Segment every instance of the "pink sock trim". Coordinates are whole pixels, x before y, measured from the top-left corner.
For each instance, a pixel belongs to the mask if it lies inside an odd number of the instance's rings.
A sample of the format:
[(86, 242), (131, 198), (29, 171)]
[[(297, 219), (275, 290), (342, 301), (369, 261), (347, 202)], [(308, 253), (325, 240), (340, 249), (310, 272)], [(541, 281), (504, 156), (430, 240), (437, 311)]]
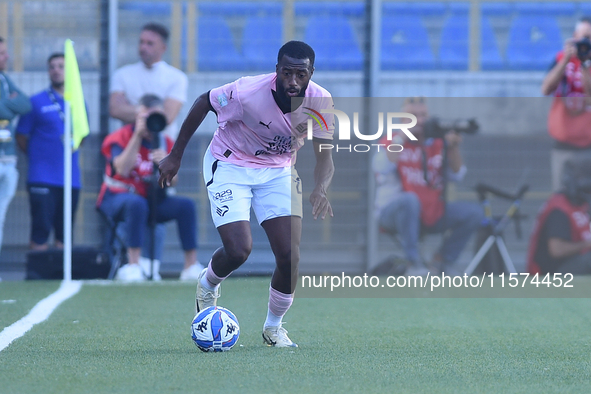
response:
[(271, 313), (279, 317), (283, 317), (289, 309), (292, 304), (293, 300), (293, 294), (285, 294), (278, 291), (271, 287), (270, 286), (269, 295), (269, 302), (268, 306)]
[(227, 276), (225, 277), (220, 277), (215, 274), (212, 268), (212, 263), (210, 259), (205, 276), (207, 280), (212, 286), (216, 286), (222, 282), (223, 280), (227, 278)]

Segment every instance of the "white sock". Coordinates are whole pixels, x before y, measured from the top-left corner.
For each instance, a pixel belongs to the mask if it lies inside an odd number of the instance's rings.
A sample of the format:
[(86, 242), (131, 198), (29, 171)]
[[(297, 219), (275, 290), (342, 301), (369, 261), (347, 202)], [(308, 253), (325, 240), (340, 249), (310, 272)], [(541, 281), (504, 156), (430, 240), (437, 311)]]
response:
[(281, 324), (282, 316), (278, 316), (274, 314), (269, 310), (268, 311), (266, 320), (264, 324), (264, 328), (271, 327), (276, 327), (280, 325)]

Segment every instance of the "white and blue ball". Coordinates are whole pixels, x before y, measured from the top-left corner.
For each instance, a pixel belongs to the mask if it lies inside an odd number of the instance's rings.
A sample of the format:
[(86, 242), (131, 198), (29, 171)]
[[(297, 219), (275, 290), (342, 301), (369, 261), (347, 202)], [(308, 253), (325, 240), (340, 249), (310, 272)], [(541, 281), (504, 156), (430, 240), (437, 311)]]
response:
[(218, 352), (230, 350), (237, 342), (240, 334), (240, 330), (238, 320), (232, 312), (225, 308), (217, 306), (211, 306), (198, 313), (194, 318), (191, 326), (192, 338), (198, 348), (205, 352)]

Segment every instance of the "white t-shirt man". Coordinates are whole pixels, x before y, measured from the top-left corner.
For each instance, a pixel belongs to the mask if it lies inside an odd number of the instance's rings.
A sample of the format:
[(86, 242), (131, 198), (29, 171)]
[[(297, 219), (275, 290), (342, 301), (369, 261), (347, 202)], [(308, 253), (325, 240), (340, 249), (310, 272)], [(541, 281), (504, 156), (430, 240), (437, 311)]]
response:
[[(120, 92), (124, 93), (130, 104), (137, 106), (140, 98), (146, 94), (153, 94), (161, 98), (163, 101), (169, 98), (176, 100), (184, 104), (187, 100), (188, 78), (182, 71), (168, 64), (163, 60), (153, 64), (149, 69), (142, 61), (124, 66), (114, 72), (111, 84), (110, 93)], [(175, 141), (179, 131), (176, 119), (175, 118), (165, 129), (165, 133)]]

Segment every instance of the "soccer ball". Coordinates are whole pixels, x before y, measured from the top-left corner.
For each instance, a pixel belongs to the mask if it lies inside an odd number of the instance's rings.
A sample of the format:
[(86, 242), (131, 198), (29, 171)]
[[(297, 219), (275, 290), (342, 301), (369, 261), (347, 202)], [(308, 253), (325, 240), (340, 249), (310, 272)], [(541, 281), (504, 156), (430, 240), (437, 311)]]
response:
[(217, 306), (212, 306), (201, 311), (194, 317), (191, 327), (193, 341), (199, 349), (205, 352), (218, 352), (230, 350), (237, 342), (239, 337), (240, 331), (238, 320), (232, 312), (225, 308)]

